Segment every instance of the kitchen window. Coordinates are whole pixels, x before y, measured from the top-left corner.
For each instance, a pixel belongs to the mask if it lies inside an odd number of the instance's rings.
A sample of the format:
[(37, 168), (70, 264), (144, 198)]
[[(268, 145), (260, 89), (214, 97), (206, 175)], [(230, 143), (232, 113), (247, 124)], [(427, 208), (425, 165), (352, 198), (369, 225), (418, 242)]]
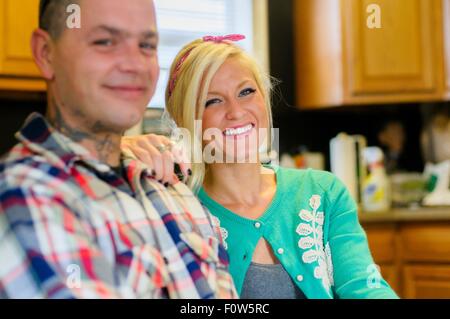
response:
[(159, 58), (161, 72), (156, 92), (149, 106), (153, 108), (164, 108), (164, 95), (170, 66), (178, 51), (188, 42), (206, 35), (222, 35), (236, 33), (244, 34), (246, 39), (237, 43), (258, 59), (264, 68), (267, 68), (267, 7), (266, 0), (155, 0), (157, 15), (157, 21), (160, 35)]

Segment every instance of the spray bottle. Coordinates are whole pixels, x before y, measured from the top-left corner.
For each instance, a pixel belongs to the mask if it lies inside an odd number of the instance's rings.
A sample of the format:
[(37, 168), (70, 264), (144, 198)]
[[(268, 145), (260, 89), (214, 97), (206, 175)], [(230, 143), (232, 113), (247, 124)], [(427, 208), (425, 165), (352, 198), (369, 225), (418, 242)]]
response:
[(363, 184), (362, 201), (363, 210), (366, 212), (384, 212), (389, 210), (391, 206), (391, 200), (390, 183), (384, 167), (384, 156), (382, 150), (377, 147), (368, 147), (364, 149), (363, 154), (365, 160), (368, 166), (369, 172)]

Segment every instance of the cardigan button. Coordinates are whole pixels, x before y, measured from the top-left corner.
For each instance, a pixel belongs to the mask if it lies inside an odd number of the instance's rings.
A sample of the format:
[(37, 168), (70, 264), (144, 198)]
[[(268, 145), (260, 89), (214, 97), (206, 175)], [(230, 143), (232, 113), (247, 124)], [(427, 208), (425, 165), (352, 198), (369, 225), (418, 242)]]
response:
[(277, 251), (279, 255), (280, 253), (280, 255), (284, 253), (284, 249), (283, 248), (279, 248)]
[(303, 281), (303, 276), (301, 275), (299, 275), (298, 274), (297, 279), (299, 282)]
[(257, 222), (253, 225), (258, 229), (261, 227), (261, 223), (259, 222)]

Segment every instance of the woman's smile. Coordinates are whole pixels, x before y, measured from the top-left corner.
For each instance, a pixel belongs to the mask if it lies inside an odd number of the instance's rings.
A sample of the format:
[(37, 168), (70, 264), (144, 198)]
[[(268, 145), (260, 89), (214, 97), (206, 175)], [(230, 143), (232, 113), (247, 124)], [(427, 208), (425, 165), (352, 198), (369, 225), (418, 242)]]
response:
[(252, 123), (251, 123), (244, 125), (231, 128), (228, 128), (222, 132), (227, 137), (239, 138), (244, 137), (250, 135), (255, 127), (256, 126)]

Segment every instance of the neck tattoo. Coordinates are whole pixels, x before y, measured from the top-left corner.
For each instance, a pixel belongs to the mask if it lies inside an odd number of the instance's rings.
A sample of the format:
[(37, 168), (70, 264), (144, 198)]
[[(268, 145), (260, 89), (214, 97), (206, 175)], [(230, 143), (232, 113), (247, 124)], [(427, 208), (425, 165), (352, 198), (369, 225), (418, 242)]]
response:
[[(61, 107), (54, 98), (52, 98), (54, 110), (54, 114), (49, 119), (56, 130), (68, 137), (74, 141), (81, 144), (86, 142), (94, 147), (97, 156), (100, 161), (107, 163), (113, 166), (117, 166), (119, 162), (120, 144), (120, 137), (115, 133), (106, 133), (100, 134), (100, 132), (105, 132), (104, 127), (99, 121), (95, 122), (89, 130), (84, 130), (81, 128), (75, 128), (65, 121), (61, 112)], [(85, 115), (79, 114), (81, 118)]]

